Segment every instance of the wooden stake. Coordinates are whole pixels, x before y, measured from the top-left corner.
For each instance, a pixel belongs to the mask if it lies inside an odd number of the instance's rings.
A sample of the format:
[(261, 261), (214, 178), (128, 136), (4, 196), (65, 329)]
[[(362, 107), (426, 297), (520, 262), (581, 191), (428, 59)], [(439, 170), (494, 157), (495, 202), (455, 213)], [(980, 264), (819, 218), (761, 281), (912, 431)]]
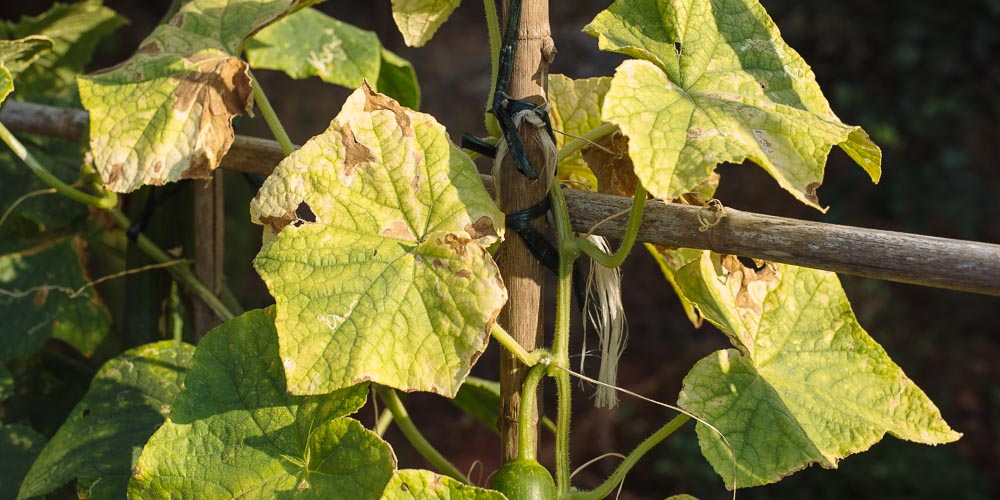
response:
[[(516, 234), (509, 230), (507, 237), (498, 254), (498, 264), (509, 294), (508, 302), (498, 320), (516, 340), (529, 351), (543, 344), (543, 320), (542, 285), (545, 271)], [(546, 103), (548, 67), (555, 53), (550, 33), (547, 0), (523, 0), (519, 38), (511, 83), (507, 93), (512, 97), (541, 104)], [(500, 428), (503, 462), (509, 461), (517, 457), (517, 426), (520, 403), (520, 389), (528, 370), (508, 352), (500, 349), (500, 383), (501, 399)], [(535, 206), (547, 196), (550, 180), (544, 175), (533, 181), (520, 174), (509, 155), (501, 166), (498, 183), (502, 211), (508, 213)], [(540, 147), (534, 139), (537, 129), (525, 123), (518, 132), (525, 145), (528, 160), (540, 170), (545, 161)], [(509, 1), (503, 1), (503, 26), (506, 22)], [(535, 226), (544, 231), (544, 219), (535, 220)], [(532, 418), (537, 422), (537, 410)]]
[[(215, 170), (211, 179), (194, 181), (194, 271), (197, 278), (217, 297), (221, 297), (224, 271), (224, 212), (223, 171)], [(223, 322), (209, 307), (200, 300), (192, 298), (192, 315), (193, 327), (197, 340), (201, 338), (207, 331)]]

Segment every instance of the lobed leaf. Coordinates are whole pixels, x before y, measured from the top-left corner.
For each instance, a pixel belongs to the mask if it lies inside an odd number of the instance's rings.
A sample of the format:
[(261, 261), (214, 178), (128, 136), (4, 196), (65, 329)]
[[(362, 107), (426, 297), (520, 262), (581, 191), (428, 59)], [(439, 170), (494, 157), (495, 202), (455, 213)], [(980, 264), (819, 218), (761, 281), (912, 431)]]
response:
[(430, 40), (437, 30), (460, 4), (461, 0), (392, 0), (393, 18), (407, 45), (413, 47), (420, 47)]
[(3, 363), (0, 363), (0, 402), (2, 402), (14, 394), (14, 381), (12, 375)]
[(421, 102), (421, 91), (415, 69), (409, 61), (383, 47), (381, 47), (381, 62), (377, 84), (377, 90), (395, 99), (403, 106), (416, 110), (420, 108)]
[(194, 346), (172, 341), (164, 341), (134, 348), (105, 363), (95, 376), (87, 393), (42, 451), (21, 483), (19, 499), (46, 494), (75, 479), (82, 479), (81, 484), (100, 484), (101, 491), (112, 492), (114, 497), (123, 497), (136, 459), (142, 447), (171, 411), (174, 400), (184, 383), (185, 373), (194, 351)]
[(76, 78), (90, 60), (96, 45), (105, 37), (126, 23), (125, 18), (117, 15), (113, 10), (102, 5), (101, 0), (85, 0), (69, 4), (56, 3), (47, 11), (37, 16), (22, 18), (18, 23), (6, 22), (0, 23), (0, 37), (15, 38), (37, 35), (48, 37), (52, 42), (52, 49), (44, 54), (18, 78), (21, 97), (36, 102), (43, 102), (67, 105), (75, 103)]
[(385, 500), (407, 500), (411, 499), (434, 500), (506, 500), (505, 496), (499, 492), (466, 485), (452, 478), (444, 476), (425, 470), (397, 470), (383, 492), (381, 498)]
[(204, 498), (263, 497), (378, 498), (394, 472), (395, 458), (388, 445), (353, 419), (340, 418), (356, 411), (365, 403), (368, 388), (365, 383), (321, 396), (292, 396), (287, 393), (272, 312), (255, 309), (208, 332), (194, 354), (182, 391), (170, 416), (144, 447), (128, 489), (130, 498), (170, 498), (176, 496)]
[(297, 79), (315, 76), (326, 82), (350, 88), (357, 88), (365, 81), (375, 85), (377, 90), (396, 99), (407, 107), (418, 108), (420, 103), (420, 92), (413, 66), (406, 60), (384, 48), (374, 32), (361, 29), (333, 18), (315, 9), (307, 8), (293, 14), (262, 30), (247, 45), (247, 56), (252, 68), (280, 70)]
[(321, 394), (369, 380), (406, 391), (420, 390), (453, 396), (486, 345), (492, 324), (507, 296), (495, 264), (484, 247), (498, 240), (503, 228), (503, 216), (485, 190), (469, 157), (450, 141), (443, 127), (428, 115), (402, 108), (394, 101), (365, 86), (351, 95), (329, 128), (279, 164), (250, 206), (254, 220), (270, 226), (254, 265), (276, 299), (278, 335), (289, 391), (294, 394)]
[(0, 40), (0, 66), (3, 70), (5, 80), (0, 90), (0, 104), (13, 89), (12, 80), (25, 70), (47, 51), (52, 50), (53, 42), (49, 37), (38, 35), (34, 35), (14, 40)]
[(665, 200), (675, 199), (707, 179), (717, 165), (724, 162), (738, 163), (748, 159), (763, 167), (781, 186), (806, 204), (822, 209), (815, 192), (822, 182), (826, 159), (833, 145), (838, 145), (877, 182), (880, 175), (881, 153), (860, 127), (844, 125), (831, 110), (808, 64), (781, 39), (778, 29), (757, 0), (618, 0), (594, 19), (584, 30), (597, 37), (601, 48), (639, 58), (623, 62), (616, 71), (602, 111), (602, 119), (617, 124), (629, 139), (629, 150), (637, 176), (650, 193)]
[(309, 0), (190, 0), (167, 24), (159, 26), (141, 45), (132, 58), (114, 67), (78, 79), (81, 101), (90, 113), (90, 136), (95, 165), (109, 189), (120, 192), (130, 192), (145, 184), (159, 185), (185, 178), (208, 178), (226, 153), (235, 138), (231, 123), (234, 116), (252, 112), (252, 87), (246, 64), (237, 57), (253, 34), (291, 12), (313, 2)]
[(15, 498), (18, 485), (21, 483), (30, 466), (45, 444), (45, 437), (29, 427), (17, 424), (11, 425), (0, 425), (0, 499), (6, 500)]
[[(551, 108), (549, 113), (553, 128), (556, 132), (556, 146), (561, 149), (568, 141), (580, 136), (602, 124), (601, 111), (603, 101), (611, 83), (611, 77), (599, 77), (583, 79), (574, 79), (558, 74), (550, 74), (548, 80), (548, 97)], [(577, 151), (560, 162), (557, 171), (561, 179), (570, 180), (596, 190), (597, 182), (583, 158), (581, 152)]]
[[(888, 432), (902, 439), (928, 444), (948, 443), (961, 437), (942, 420), (939, 410), (859, 325), (835, 274), (785, 265), (768, 265), (759, 270), (747, 269), (734, 257), (704, 253), (679, 269), (675, 276), (684, 296), (697, 306), (702, 316), (725, 333), (736, 348), (716, 352), (698, 362), (685, 378), (678, 404), (714, 425), (732, 444), (737, 462), (736, 483), (739, 488), (769, 483), (815, 462), (832, 469), (840, 458), (868, 449)], [(729, 486), (733, 480), (733, 465), (729, 449), (715, 432), (700, 423), (697, 430), (704, 455)]]
[(352, 88), (360, 86), (365, 79), (374, 82), (378, 78), (380, 66), (380, 43), (376, 34), (333, 18), (312, 8), (307, 8), (285, 18), (260, 31), (247, 45), (247, 57), (252, 67), (282, 71), (296, 79), (317, 76), (326, 82)]
[(13, 242), (0, 245), (0, 315), (5, 321), (4, 328), (0, 329), (0, 361), (29, 355), (39, 350), (51, 335), (65, 340), (89, 356), (105, 336), (110, 326), (110, 315), (94, 291), (83, 287), (87, 282), (82, 263), (79, 244), (70, 238), (58, 238), (28, 245)]
[(468, 377), (458, 391), (455, 397), (449, 401), (465, 413), (495, 432), (499, 433), (498, 424), (500, 416), (501, 399), (499, 382), (472, 377)]

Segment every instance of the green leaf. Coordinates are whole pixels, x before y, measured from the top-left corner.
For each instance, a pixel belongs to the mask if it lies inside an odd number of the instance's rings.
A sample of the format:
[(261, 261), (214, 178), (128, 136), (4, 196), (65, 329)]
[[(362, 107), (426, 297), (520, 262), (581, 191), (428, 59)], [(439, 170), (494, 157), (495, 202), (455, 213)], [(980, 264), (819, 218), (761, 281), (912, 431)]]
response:
[(0, 402), (2, 402), (14, 394), (14, 381), (12, 375), (3, 363), (0, 363)]
[(374, 32), (361, 29), (333, 18), (315, 9), (305, 9), (277, 22), (257, 34), (248, 44), (247, 54), (251, 67), (283, 71), (293, 78), (299, 79), (316, 76), (326, 82), (354, 89), (366, 81), (376, 85), (377, 90), (398, 100), (402, 105), (416, 109), (420, 103), (420, 93), (415, 71), (411, 63), (383, 47)]
[(273, 313), (255, 309), (210, 331), (202, 340), (192, 360), (183, 391), (177, 398), (173, 412), (144, 448), (129, 487), (129, 497), (141, 498), (195, 497), (208, 499), (240, 496), (270, 498), (282, 495), (328, 498), (377, 498), (391, 477), (396, 461), (388, 445), (353, 419), (339, 418), (357, 411), (365, 402), (368, 388), (366, 383), (321, 396), (291, 396), (287, 392), (278, 349)]
[(104, 364), (95, 376), (87, 393), (42, 451), (25, 478), (18, 497), (26, 498), (45, 494), (75, 479), (82, 478), (91, 483), (99, 480), (105, 490), (115, 491), (118, 498), (123, 496), (137, 456), (145, 443), (170, 412), (172, 403), (183, 385), (186, 371), (194, 351), (193, 345), (165, 341), (137, 347)]
[(32, 463), (41, 450), (45, 443), (45, 437), (29, 427), (15, 424), (15, 425), (0, 425), (0, 500), (15, 499), (17, 489)]
[(75, 103), (76, 78), (90, 60), (97, 43), (105, 37), (126, 23), (125, 19), (117, 15), (113, 10), (103, 6), (100, 0), (86, 0), (70, 4), (55, 3), (48, 11), (34, 17), (24, 17), (16, 24), (8, 22), (2, 29), (7, 37), (18, 38), (33, 35), (42, 35), (50, 38), (53, 44), (52, 49), (44, 54), (18, 78), (20, 97), (32, 101), (66, 105)]
[(12, 76), (9, 70), (4, 65), (0, 64), (0, 105), (4, 102), (6, 98), (14, 89)]
[[(52, 49), (53, 43), (50, 38), (43, 36), (30, 36), (15, 40), (0, 40), (0, 67), (7, 69), (6, 79), (11, 80), (24, 71), (47, 51)], [(12, 87), (4, 93), (0, 93), (4, 99)]]
[[(604, 99), (610, 87), (611, 77), (599, 77), (583, 79), (574, 79), (558, 74), (550, 74), (548, 80), (548, 95), (551, 106), (550, 115), (553, 129), (562, 132), (556, 134), (557, 147), (562, 148), (568, 141), (580, 136), (602, 124), (601, 111)], [(557, 168), (561, 178), (574, 180), (585, 184), (596, 191), (597, 182), (579, 150), (561, 161)]]
[(822, 182), (826, 158), (833, 145), (839, 145), (877, 181), (880, 175), (881, 153), (861, 128), (843, 124), (832, 112), (811, 71), (802, 58), (781, 39), (779, 31), (757, 0), (618, 0), (584, 29), (598, 38), (601, 49), (641, 58), (624, 62), (617, 70), (603, 108), (603, 120), (617, 124), (629, 138), (629, 152), (640, 180), (651, 194), (663, 199), (675, 199), (704, 181), (719, 163), (751, 160), (765, 169), (784, 188), (806, 204), (821, 208), (815, 192)]
[(499, 382), (481, 379), (474, 377), (468, 377), (454, 398), (449, 400), (464, 412), (495, 432), (499, 433), (498, 427), (500, 407), (501, 403)]
[[(747, 269), (733, 256), (720, 257), (707, 252), (680, 269), (676, 276), (686, 298), (696, 305), (703, 316), (728, 336), (736, 349), (718, 351), (699, 361), (685, 378), (678, 404), (715, 426), (735, 449), (738, 488), (771, 483), (814, 462), (832, 469), (842, 457), (868, 449), (888, 432), (899, 438), (927, 444), (948, 443), (961, 437), (942, 420), (939, 410), (858, 324), (835, 273), (771, 264), (759, 270)], [(704, 455), (729, 486), (734, 478), (731, 454), (716, 432), (699, 423), (697, 430)]]
[(427, 470), (397, 470), (382, 494), (382, 500), (403, 500), (414, 499), (431, 500), (435, 499), (444, 500), (506, 500), (505, 496), (498, 492), (466, 485), (450, 477), (439, 475)]
[(419, 109), (421, 102), (421, 92), (415, 69), (409, 61), (383, 47), (381, 51), (381, 63), (377, 85), (377, 90), (397, 100), (401, 105), (415, 110)]
[(10, 243), (0, 245), (0, 315), (5, 321), (4, 328), (0, 329), (0, 360), (30, 355), (39, 349), (50, 336), (66, 340), (86, 354), (90, 354), (106, 333), (110, 325), (110, 316), (92, 289), (83, 287), (87, 282), (78, 249), (72, 238), (60, 238), (26, 246)]
[(461, 0), (392, 0), (393, 18), (407, 45), (413, 47), (420, 47), (430, 40), (439, 27), (445, 22), (452, 12), (460, 4)]
[(78, 79), (81, 101), (90, 113), (90, 143), (96, 167), (110, 190), (130, 192), (145, 184), (159, 185), (185, 178), (208, 178), (235, 140), (231, 122), (234, 117), (252, 111), (252, 87), (246, 64), (237, 57), (249, 37), (283, 16), (309, 2), (298, 0), (193, 0), (186, 3), (168, 23), (160, 26), (144, 40), (134, 56), (120, 65)]
[(693, 303), (686, 298), (681, 287), (677, 281), (676, 272), (690, 262), (701, 258), (702, 251), (693, 249), (672, 249), (647, 243), (644, 245), (657, 262), (665, 278), (673, 289), (680, 301), (688, 319), (696, 328), (700, 328), (703, 322), (698, 310)]
[(253, 220), (270, 226), (254, 265), (276, 299), (278, 333), (289, 391), (294, 394), (321, 394), (369, 380), (407, 391), (420, 390), (453, 396), (486, 345), (491, 325), (507, 297), (494, 262), (484, 247), (496, 241), (503, 229), (503, 216), (484, 189), (471, 158), (450, 142), (444, 128), (428, 115), (402, 108), (394, 101), (365, 86), (351, 95), (329, 128), (279, 164), (251, 204)]
[(340, 21), (314, 9), (308, 8), (289, 16), (260, 31), (247, 45), (247, 57), (252, 67), (283, 71), (296, 80), (318, 75), (325, 82), (352, 88), (360, 86), (365, 78), (373, 83), (378, 78), (381, 58), (380, 51), (381, 45), (376, 34)]
[[(1, 147), (0, 152), (0, 176), (5, 180), (0, 185), (0, 218), (7, 213), (6, 218), (0, 226), (0, 239), (33, 239), (44, 238), (66, 233), (74, 229), (73, 225), (88, 215), (86, 206), (57, 193), (42, 181), (7, 147)], [(69, 185), (79, 181), (82, 153), (80, 145), (55, 138), (26, 136), (20, 139), (42, 165), (49, 166), (50, 172)]]

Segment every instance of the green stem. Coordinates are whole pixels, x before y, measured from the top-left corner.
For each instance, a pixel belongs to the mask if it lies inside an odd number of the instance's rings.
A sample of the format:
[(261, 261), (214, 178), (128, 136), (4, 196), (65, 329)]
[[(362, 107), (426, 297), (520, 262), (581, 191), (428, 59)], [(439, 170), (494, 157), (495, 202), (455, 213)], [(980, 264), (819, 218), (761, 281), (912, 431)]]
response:
[(376, 390), (390, 412), (397, 425), (416, 451), (442, 473), (466, 484), (470, 484), (468, 478), (463, 474), (449, 461), (434, 448), (423, 436), (414, 424), (398, 395), (394, 389), (380, 386)]
[(543, 349), (539, 349), (529, 352), (518, 342), (503, 328), (499, 324), (494, 323), (491, 330), (491, 334), (493, 338), (525, 365), (529, 367), (535, 366), (540, 360), (548, 355), (547, 351)]
[(173, 0), (165, 13), (158, 24), (160, 25), (165, 24), (170, 21), (179, 10), (181, 6), (180, 0)]
[[(184, 284), (224, 321), (234, 318), (235, 316), (205, 285), (200, 282), (187, 265), (175, 265), (168, 268), (169, 272), (180, 282)], [(161, 263), (175, 260), (144, 235), (140, 234), (136, 241), (139, 248), (154, 260)], [(112, 218), (123, 230), (127, 230), (131, 224), (126, 215), (116, 208), (109, 208), (108, 212)]]
[(557, 406), (555, 460), (556, 483), (560, 498), (565, 498), (570, 490), (571, 473), (570, 454), (571, 386), (570, 375), (564, 370), (559, 370), (554, 374), (557, 390)]
[(616, 268), (620, 266), (630, 253), (637, 237), (646, 201), (646, 191), (641, 185), (637, 185), (633, 200), (626, 231), (621, 244), (614, 254), (608, 255), (585, 238), (575, 238), (572, 243), (599, 264), (607, 268)]
[(597, 140), (618, 130), (618, 126), (610, 123), (602, 123), (602, 124), (588, 131), (580, 137), (565, 143), (563, 147), (557, 152), (557, 164), (561, 162), (577, 151), (587, 146), (592, 144)]
[(393, 422), (393, 416), (391, 412), (387, 409), (382, 411), (375, 426), (374, 431), (379, 437), (383, 437), (387, 430), (389, 425)]
[(76, 201), (95, 207), (105, 209), (114, 207), (117, 203), (117, 196), (113, 193), (103, 196), (90, 195), (78, 190), (67, 184), (48, 171), (2, 123), (0, 123), (0, 137), (10, 148), (29, 168), (38, 178), (61, 194)]
[[(572, 243), (576, 238), (572, 230), (568, 209), (562, 190), (558, 183), (554, 183), (550, 190), (550, 194), (559, 250), (559, 265), (555, 327), (552, 352), (557, 366), (569, 366), (569, 340), (573, 263), (579, 255), (579, 250)], [(571, 384), (568, 372), (559, 369), (554, 375), (557, 388), (558, 409), (556, 425), (556, 484), (562, 498), (570, 492), (570, 452)]]
[(487, 110), (491, 109), (496, 88), (496, 84), (499, 68), (498, 69), (501, 40), (498, 15), (495, 0), (483, 0), (489, 36), (491, 63), (491, 86), (486, 105)]
[(534, 410), (538, 385), (548, 368), (546, 363), (540, 363), (533, 366), (529, 372), (522, 386), (518, 420), (518, 460), (536, 460), (537, 450), (532, 414)]
[(669, 436), (687, 422), (691, 418), (686, 415), (678, 415), (639, 444), (616, 469), (611, 476), (595, 489), (589, 491), (571, 492), (569, 498), (576, 500), (599, 500), (608, 496), (624, 479), (627, 474), (638, 461), (655, 446)]
[(290, 154), (296, 149), (281, 123), (261, 86), (255, 76), (248, 70), (252, 82), (254, 97), (256, 103), (271, 131), (286, 156)]

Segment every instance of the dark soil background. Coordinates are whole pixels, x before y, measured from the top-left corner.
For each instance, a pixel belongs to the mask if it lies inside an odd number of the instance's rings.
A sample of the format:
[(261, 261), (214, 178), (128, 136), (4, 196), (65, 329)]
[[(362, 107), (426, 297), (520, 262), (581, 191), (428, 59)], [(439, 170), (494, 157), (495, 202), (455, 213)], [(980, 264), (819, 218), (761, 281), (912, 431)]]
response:
[[(885, 152), (883, 180), (877, 187), (838, 149), (831, 156), (820, 198), (832, 207), (825, 216), (798, 203), (760, 169), (752, 165), (719, 167), (723, 179), (718, 199), (737, 209), (836, 223), (996, 243), (1000, 243), (1000, 74), (1000, 0), (945, 2), (843, 0), (838, 2), (763, 0), (789, 44), (811, 64), (834, 109), (845, 122), (864, 126)], [(889, 436), (866, 453), (843, 460), (837, 472), (811, 467), (773, 486), (740, 491), (740, 498), (998, 498), (1000, 494), (1000, 299), (844, 276), (843, 283), (861, 323), (938, 405), (947, 421), (966, 436), (953, 445), (930, 447), (903, 442)], [(424, 49), (406, 48), (392, 23), (389, 0), (374, 2), (326, 2), (318, 7), (338, 18), (378, 32), (385, 46), (414, 62), (423, 88), (423, 108), (446, 125), (454, 139), (466, 131), (483, 135), (481, 112), (489, 86), (488, 44), (481, 2), (466, 0)], [(727, 345), (723, 336), (708, 326), (696, 331), (688, 322), (652, 259), (640, 249), (625, 264), (624, 294), (630, 327), (630, 347), (623, 358), (619, 384), (661, 401), (675, 401), (684, 374), (699, 358)], [(655, 450), (627, 477), (621, 498), (660, 498), (681, 492), (704, 498), (728, 498), (721, 482), (700, 455), (691, 424)], [(624, 453), (673, 415), (663, 409), (627, 397), (616, 411), (594, 410), (582, 391), (575, 398), (573, 462), (578, 465), (606, 452)], [(486, 478), (497, 466), (499, 443), (495, 436), (439, 398), (411, 394), (408, 404), (431, 441), (464, 470), (480, 460), (472, 476)], [(294, 81), (281, 74), (261, 71), (257, 74), (294, 141), (301, 143), (325, 129), (349, 92), (314, 80)], [(609, 1), (552, 1), (551, 16), (558, 55), (551, 71), (575, 77), (611, 75), (622, 57), (597, 51), (596, 40), (579, 32)], [(248, 223), (249, 187), (236, 175), (227, 176), (227, 264), (229, 284), (249, 309), (272, 301), (249, 264), (259, 245), (260, 229)], [(93, 69), (125, 60), (166, 10), (169, 0), (105, 1), (132, 21), (103, 45)], [(12, 19), (46, 10), (51, 1), (5, 2), (2, 17)], [(574, 480), (581, 486), (593, 486), (612, 469), (617, 461), (610, 457), (582, 471)], [(402, 467), (427, 467), (399, 435), (389, 432)], [(262, 118), (240, 120), (237, 132), (270, 138)], [(491, 348), (473, 373), (495, 379), (495, 348)], [(543, 456), (551, 460), (551, 439), (543, 443)], [(361, 416), (370, 420), (370, 407)]]

